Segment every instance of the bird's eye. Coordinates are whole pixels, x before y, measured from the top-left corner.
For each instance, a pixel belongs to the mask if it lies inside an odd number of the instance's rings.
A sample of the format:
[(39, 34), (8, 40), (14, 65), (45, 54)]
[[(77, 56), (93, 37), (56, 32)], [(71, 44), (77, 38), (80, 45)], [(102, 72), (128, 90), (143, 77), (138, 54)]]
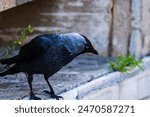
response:
[(88, 46), (87, 44), (85, 48), (88, 49), (89, 48), (89, 44)]

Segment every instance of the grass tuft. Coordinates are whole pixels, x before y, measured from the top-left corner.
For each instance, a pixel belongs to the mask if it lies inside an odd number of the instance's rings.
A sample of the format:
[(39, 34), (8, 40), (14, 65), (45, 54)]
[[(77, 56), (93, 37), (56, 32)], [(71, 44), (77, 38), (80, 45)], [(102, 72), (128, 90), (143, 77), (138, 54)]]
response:
[(142, 59), (139, 59), (137, 60), (134, 54), (132, 57), (129, 53), (128, 55), (125, 56), (125, 55), (118, 56), (115, 60), (116, 61), (109, 61), (109, 65), (110, 69), (112, 69), (114, 71), (119, 71), (125, 73), (126, 73), (132, 70), (133, 68), (138, 67), (142, 70), (145, 70), (139, 65), (142, 63)]

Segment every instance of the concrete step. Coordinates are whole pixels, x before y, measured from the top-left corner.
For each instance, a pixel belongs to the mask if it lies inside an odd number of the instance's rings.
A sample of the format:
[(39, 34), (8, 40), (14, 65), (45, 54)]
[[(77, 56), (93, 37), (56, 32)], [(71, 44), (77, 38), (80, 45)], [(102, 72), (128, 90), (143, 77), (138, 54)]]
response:
[(130, 73), (126, 74), (125, 74), (118, 72), (113, 72), (104, 76), (98, 78), (81, 86), (80, 86), (62, 94), (61, 95), (66, 99), (84, 99), (88, 100), (106, 99), (112, 100), (137, 99), (149, 99), (150, 95), (150, 89), (149, 91), (150, 81), (150, 57), (145, 57), (141, 66), (144, 68), (144, 71), (142, 71), (138, 68), (133, 69)]

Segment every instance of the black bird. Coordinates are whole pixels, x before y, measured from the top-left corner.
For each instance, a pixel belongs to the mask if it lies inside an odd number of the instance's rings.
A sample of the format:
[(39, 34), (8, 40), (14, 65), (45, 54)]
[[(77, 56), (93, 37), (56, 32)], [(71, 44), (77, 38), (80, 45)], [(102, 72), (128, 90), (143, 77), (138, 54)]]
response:
[(33, 74), (43, 74), (46, 81), (50, 89), (50, 91), (45, 91), (45, 93), (47, 93), (52, 97), (50, 98), (55, 98), (58, 100), (63, 97), (55, 95), (54, 91), (48, 80), (48, 78), (58, 71), (64, 66), (66, 65), (73, 60), (76, 56), (89, 52), (98, 55), (98, 53), (94, 48), (89, 40), (86, 36), (76, 33), (69, 33), (67, 34), (48, 34), (40, 35), (31, 40), (30, 42), (21, 47), (19, 54), (11, 58), (5, 59), (1, 59), (0, 62), (2, 64), (10, 65), (13, 64), (15, 65), (11, 67), (7, 70), (1, 73), (0, 72), (0, 76), (11, 75), (16, 73), (23, 72), (27, 75), (29, 87), (30, 87), (30, 99), (39, 100), (40, 100), (40, 98), (35, 96), (32, 89)]

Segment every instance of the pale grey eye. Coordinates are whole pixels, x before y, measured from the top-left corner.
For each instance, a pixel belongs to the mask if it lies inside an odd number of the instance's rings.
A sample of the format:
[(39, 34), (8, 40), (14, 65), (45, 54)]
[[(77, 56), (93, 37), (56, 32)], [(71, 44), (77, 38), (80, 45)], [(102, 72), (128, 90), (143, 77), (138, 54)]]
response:
[(87, 44), (85, 48), (88, 49), (89, 48), (89, 44), (88, 46)]

